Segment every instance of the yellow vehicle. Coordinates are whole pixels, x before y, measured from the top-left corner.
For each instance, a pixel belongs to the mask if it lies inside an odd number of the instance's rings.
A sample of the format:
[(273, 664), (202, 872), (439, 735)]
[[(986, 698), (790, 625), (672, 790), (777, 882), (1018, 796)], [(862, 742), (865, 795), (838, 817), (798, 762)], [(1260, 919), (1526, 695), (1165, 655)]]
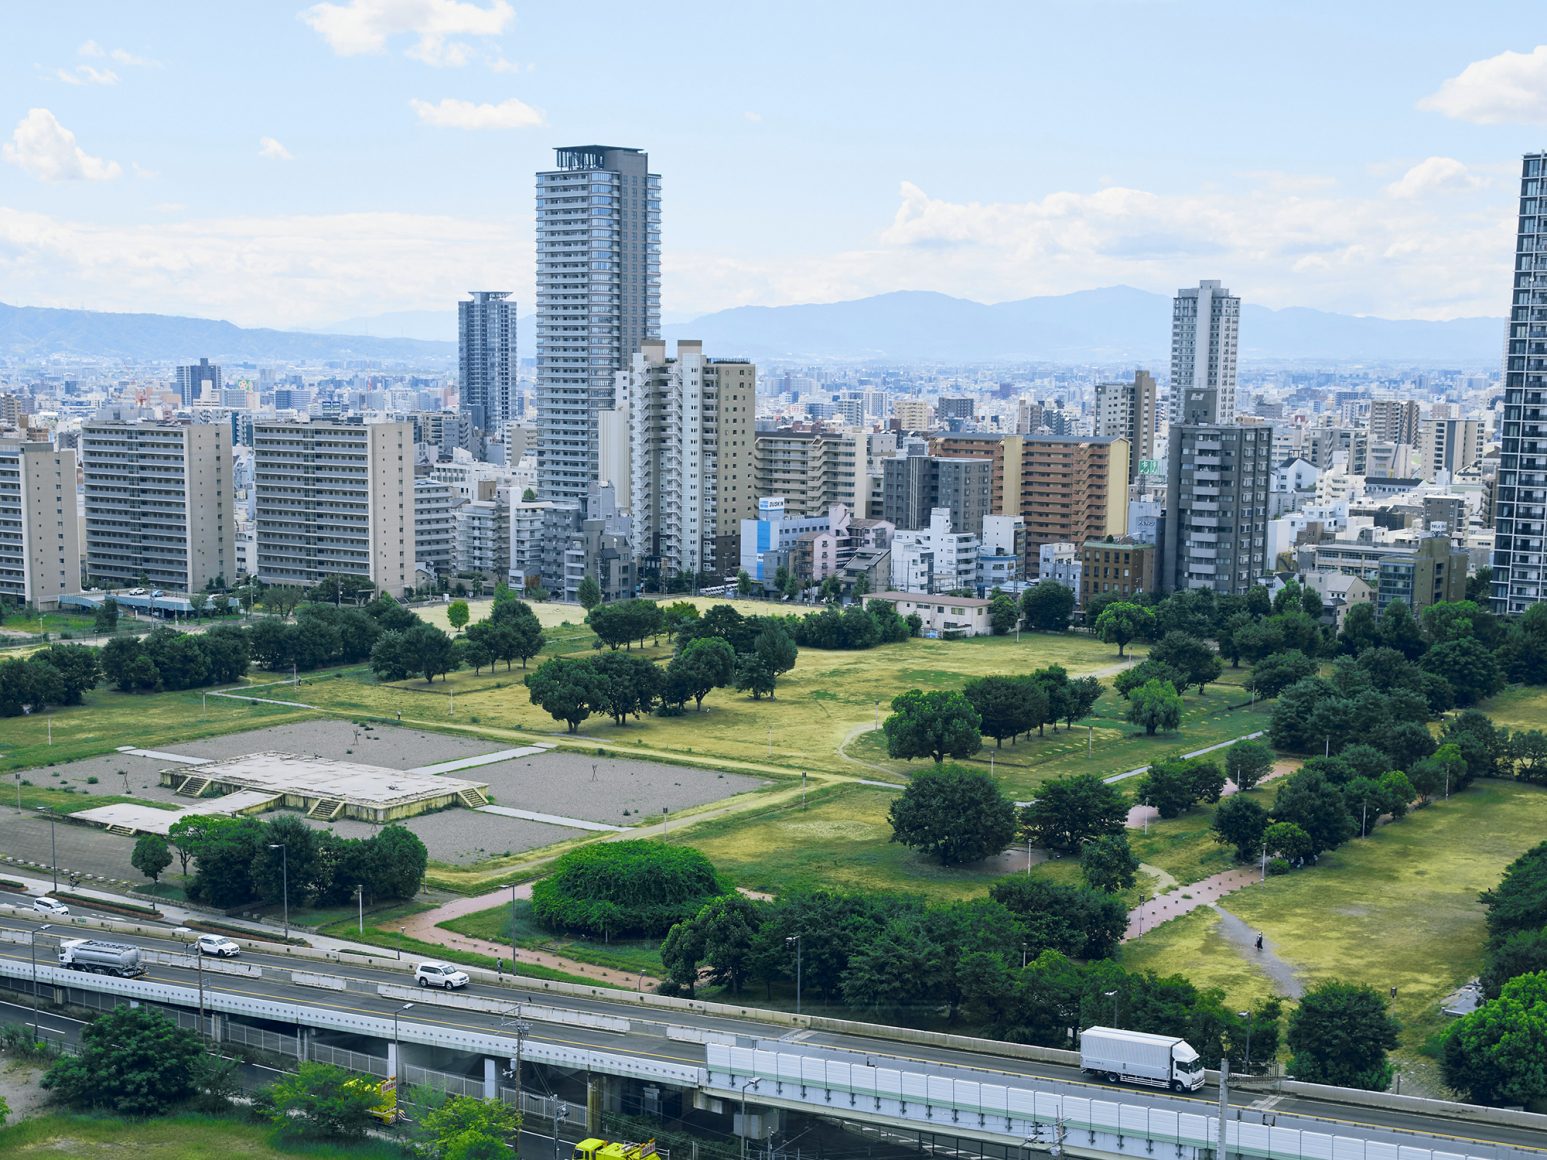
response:
[(371, 1081), (359, 1076), (346, 1081), (344, 1087), (353, 1089), (367, 1091), (379, 1096), (379, 1102), (370, 1109), (370, 1115), (387, 1125), (395, 1123), (398, 1118), (397, 1094), (395, 1077), (380, 1081)]
[(608, 1142), (598, 1138), (588, 1138), (575, 1145), (572, 1160), (643, 1160), (656, 1155), (655, 1140), (637, 1143)]

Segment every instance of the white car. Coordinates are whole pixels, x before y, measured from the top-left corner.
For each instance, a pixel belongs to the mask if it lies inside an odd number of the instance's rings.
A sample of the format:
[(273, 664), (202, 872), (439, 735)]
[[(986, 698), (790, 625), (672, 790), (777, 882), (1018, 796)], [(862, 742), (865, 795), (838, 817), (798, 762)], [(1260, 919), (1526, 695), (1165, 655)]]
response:
[(449, 963), (432, 961), (418, 964), (415, 972), (418, 985), (422, 987), (437, 986), (447, 990), (466, 986), (469, 982), (469, 976), (462, 970)]
[(45, 896), (34, 899), (33, 909), (42, 914), (52, 916), (67, 916), (70, 912), (67, 906), (55, 899)]
[(232, 940), (223, 936), (215, 935), (202, 935), (197, 939), (195, 944), (200, 954), (226, 958), (234, 958), (240, 954), (240, 946)]
[(147, 590), (141, 586), (128, 590), (127, 595), (134, 596), (142, 596), (147, 595)]

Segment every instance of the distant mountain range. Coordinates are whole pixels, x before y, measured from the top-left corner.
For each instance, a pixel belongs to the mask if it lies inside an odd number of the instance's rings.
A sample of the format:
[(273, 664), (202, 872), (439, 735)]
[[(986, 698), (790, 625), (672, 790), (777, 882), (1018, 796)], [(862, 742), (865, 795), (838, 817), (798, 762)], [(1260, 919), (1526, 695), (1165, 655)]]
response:
[[(905, 291), (834, 303), (729, 309), (663, 328), (666, 339), (702, 338), (710, 355), (796, 362), (844, 361), (966, 363), (1021, 362), (1168, 365), (1171, 299), (1165, 295), (1119, 286), (989, 305), (931, 292)], [(323, 332), (241, 328), (226, 322), (185, 317), (0, 306), (0, 355), (35, 359), (57, 354), (167, 361), (201, 356), (232, 361), (302, 361), (364, 359), (433, 363), (455, 358), (456, 310), (396, 312), (336, 322)], [(1481, 369), (1497, 366), (1502, 356), (1506, 320), (1486, 317), (1437, 322), (1354, 316), (1303, 308), (1271, 309), (1247, 303), (1241, 311), (1242, 363), (1387, 363)], [(529, 314), (518, 321), (518, 345), (523, 360), (534, 354), (535, 324)]]
[(228, 322), (189, 317), (11, 306), (0, 303), (0, 356), (40, 359), (55, 355), (171, 361), (209, 357), (214, 361), (249, 362), (367, 359), (425, 364), (455, 359), (455, 342), (429, 342), (413, 339), (242, 328)]

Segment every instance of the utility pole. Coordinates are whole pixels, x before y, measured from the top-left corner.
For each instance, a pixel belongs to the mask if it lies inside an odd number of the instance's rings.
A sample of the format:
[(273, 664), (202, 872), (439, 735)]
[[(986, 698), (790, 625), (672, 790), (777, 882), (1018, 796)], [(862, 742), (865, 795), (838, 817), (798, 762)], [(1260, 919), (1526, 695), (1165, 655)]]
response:
[(358, 929), (363, 935), (363, 884), (357, 884)]
[(34, 1016), (33, 1027), (33, 1038), (35, 1042), (40, 1036), (39, 1026), (40, 1022), (36, 955), (35, 957), (37, 936), (50, 928), (52, 924), (44, 924), (32, 933), (29, 943), (29, 948), (31, 963), (33, 1012)]
[(288, 905), (288, 853), (286, 843), (269, 843), (269, 849), (278, 848), (282, 850), (282, 881), (284, 928), (284, 934), (287, 944), (289, 940)]
[(1219, 1101), (1218, 1120), (1219, 1124), (1216, 1160), (1228, 1160), (1228, 1106), (1229, 1063), (1227, 1058), (1222, 1058), (1219, 1070)]

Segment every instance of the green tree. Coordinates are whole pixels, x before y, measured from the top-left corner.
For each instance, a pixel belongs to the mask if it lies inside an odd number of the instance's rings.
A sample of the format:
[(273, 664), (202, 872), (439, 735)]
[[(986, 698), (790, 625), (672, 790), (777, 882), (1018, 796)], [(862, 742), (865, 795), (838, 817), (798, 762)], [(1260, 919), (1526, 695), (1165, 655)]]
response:
[(1385, 998), (1369, 986), (1329, 981), (1309, 989), (1289, 1018), (1287, 1041), (1293, 1055), (1288, 1069), (1298, 1079), (1307, 1082), (1377, 1091), (1385, 1091), (1393, 1073), (1386, 1053), (1397, 1045), (1400, 1024), (1388, 1012)]
[(736, 656), (729, 643), (720, 638), (712, 637), (691, 641), (668, 663), (663, 679), (662, 700), (680, 707), (690, 698), (695, 701), (695, 707), (701, 711), (703, 698), (713, 689), (729, 685), (735, 677)]
[(1275, 760), (1275, 754), (1271, 746), (1261, 740), (1248, 739), (1237, 742), (1226, 750), (1226, 775), (1242, 791), (1249, 791), (1262, 781), (1272, 770)]
[(981, 750), (981, 717), (964, 694), (955, 690), (923, 692), (915, 689), (894, 697), (891, 706), (893, 711), (883, 723), (889, 756), (908, 760), (929, 756), (939, 765), (947, 756), (960, 758), (969, 757)]
[(794, 668), (798, 657), (798, 648), (790, 634), (784, 629), (776, 625), (759, 632), (753, 640), (752, 651), (776, 677)]
[(1503, 937), (1490, 940), (1482, 974), (1480, 978), (1484, 997), (1488, 999), (1498, 998), (1505, 983), (1519, 975), (1547, 971), (1547, 926), (1537, 930), (1516, 931)]
[(1149, 608), (1130, 602), (1122, 601), (1107, 606), (1097, 618), (1094, 627), (1095, 634), (1102, 642), (1117, 645), (1120, 657), (1124, 655), (1127, 645), (1133, 641), (1145, 639), (1152, 633), (1155, 619)]
[(130, 859), (132, 866), (153, 881), (159, 882), (159, 875), (171, 864), (173, 857), (165, 838), (155, 834), (144, 834), (137, 840)]
[(448, 624), (459, 633), (467, 625), (470, 619), (470, 611), (468, 602), (464, 599), (450, 601), (446, 608)]
[(647, 713), (653, 705), (659, 689), (662, 671), (649, 658), (607, 652), (588, 661), (597, 677), (597, 697), (592, 707), (610, 715), (617, 726), (625, 726), (629, 716)]
[(1493, 695), (1503, 689), (1505, 678), (1492, 651), (1475, 639), (1468, 637), (1443, 641), (1429, 648), (1419, 663), (1423, 669), (1444, 679), (1452, 687), (1456, 705), (1466, 706)]
[(1120, 788), (1105, 782), (1096, 774), (1080, 774), (1053, 779), (1040, 787), (1037, 797), (1022, 809), (1021, 824), (1028, 837), (1037, 845), (1052, 850), (1073, 851), (1092, 839), (1123, 834), (1129, 806)]
[(565, 722), (569, 733), (577, 732), (579, 724), (586, 720), (603, 697), (600, 679), (590, 661), (556, 657), (543, 663), (525, 678), (531, 702), (548, 713), (556, 720)]
[(1048, 707), (1040, 686), (1024, 678), (1007, 676), (988, 676), (968, 681), (961, 691), (979, 715), (981, 734), (996, 739), (996, 747), (1001, 747), (1005, 738), (1015, 739), (1020, 733), (1028, 733), (1045, 719)]
[(1481, 894), (1480, 899), (1486, 910), (1486, 921), (1491, 941), (1497, 942), (1517, 932), (1537, 930), (1547, 927), (1547, 840), (1523, 854), (1508, 866), (1498, 886)]
[(1019, 623), (1021, 616), (1020, 608), (1014, 598), (997, 590), (990, 598), (988, 613), (992, 635), (1005, 635), (1014, 630)]
[(363, 1138), (372, 1122), (372, 1111), (382, 1100), (378, 1085), (331, 1065), (303, 1061), (294, 1074), (283, 1075), (266, 1089), (268, 1114), (271, 1122), (284, 1131), (308, 1136), (341, 1140)]
[(109, 595), (94, 609), (94, 631), (100, 634), (107, 634), (115, 632), (118, 625), (119, 615), (119, 607), (117, 601)]
[(1150, 657), (1120, 672), (1112, 680), (1112, 688), (1125, 699), (1131, 698), (1132, 693), (1152, 680), (1166, 681), (1178, 688), (1185, 688), (1186, 676), (1168, 664)]
[(1263, 847), (1263, 839), (1269, 824), (1269, 815), (1261, 805), (1240, 793), (1220, 801), (1211, 825), (1217, 841), (1234, 847), (1238, 860), (1245, 862), (1255, 861)]
[(1153, 735), (1159, 730), (1172, 731), (1180, 727), (1183, 706), (1182, 699), (1170, 682), (1151, 680), (1131, 693), (1127, 717), (1128, 722), (1144, 726), (1147, 735)]
[(1140, 862), (1129, 846), (1126, 834), (1118, 833), (1093, 839), (1080, 849), (1080, 866), (1082, 875), (1087, 885), (1093, 889), (1114, 893), (1134, 887)]
[(506, 1157), (515, 1146), (522, 1123), (522, 1113), (499, 1100), (489, 1100), (470, 1097), (453, 1097), (440, 1107), (427, 1112), (422, 1119), (422, 1126), (429, 1135), (438, 1160), (469, 1160), (484, 1155), (491, 1145), (495, 1150), (486, 1154)]
[(753, 582), (750, 576), (744, 568), (738, 571), (736, 582), (736, 588), (738, 596), (744, 598), (751, 597), (753, 590)]
[(990, 896), (1016, 915), (1023, 925), (1027, 953), (1034, 957), (1049, 949), (1073, 957), (1096, 959), (1109, 957), (1117, 949), (1127, 925), (1127, 908), (1121, 898), (1085, 887), (1061, 885), (1036, 876), (1014, 875), (997, 881), (990, 889)]
[(1199, 800), (1218, 801), (1224, 784), (1224, 774), (1215, 763), (1198, 760), (1177, 759), (1154, 763), (1140, 782), (1137, 792), (1138, 802), (1156, 807), (1162, 818), (1173, 818), (1185, 813)]
[(1068, 587), (1050, 579), (1040, 581), (1022, 593), (1021, 610), (1028, 628), (1041, 631), (1062, 632), (1067, 630), (1077, 603), (1076, 594)]
[(1253, 666), (1246, 686), (1262, 698), (1276, 698), (1281, 692), (1300, 681), (1316, 675), (1317, 663), (1298, 650), (1286, 650), (1263, 656)]
[(379, 899), (411, 899), (422, 885), (428, 860), (427, 850), (421, 839), (404, 825), (392, 824), (384, 827), (368, 841), (368, 893)]
[(893, 830), (891, 840), (906, 845), (946, 865), (968, 864), (1003, 851), (1014, 838), (1016, 827), (1015, 806), (985, 772), (944, 765), (915, 775), (903, 793), (893, 801), (888, 813)]
[(1392, 600), (1380, 614), (1377, 624), (1378, 641), (1382, 646), (1394, 649), (1409, 660), (1417, 661), (1428, 647), (1422, 629), (1415, 618), (1409, 605), (1404, 600)]
[(553, 861), (550, 872), (532, 887), (532, 912), (537, 921), (548, 928), (599, 937), (634, 935), (661, 938), (675, 925), (692, 919), (711, 900), (725, 893), (711, 862), (697, 850), (656, 841), (634, 839), (579, 847)]
[(195, 1095), (195, 1077), (203, 1051), (198, 1034), (180, 1029), (164, 1015), (150, 1008), (121, 1006), (98, 1016), (82, 1028), (79, 1054), (59, 1059), (44, 1076), (41, 1085), (59, 1101), (74, 1108), (105, 1110), (121, 1116), (138, 1117), (160, 1115)]
[(1315, 845), (1310, 835), (1297, 823), (1280, 821), (1269, 825), (1263, 833), (1263, 841), (1268, 853), (1292, 863), (1299, 862), (1315, 852)]
[(602, 603), (602, 593), (598, 582), (592, 575), (586, 575), (581, 581), (577, 589), (577, 600), (588, 613)]
[(763, 658), (756, 654), (750, 653), (740, 657), (737, 662), (734, 678), (735, 688), (739, 691), (750, 692), (755, 701), (766, 695), (773, 699), (778, 676)]
[(1275, 801), (1272, 813), (1276, 822), (1294, 822), (1308, 835), (1312, 843), (1312, 855), (1335, 848), (1350, 838), (1355, 831), (1355, 823), (1349, 815), (1341, 793), (1319, 770), (1303, 768), (1286, 779)]
[(1218, 679), (1223, 670), (1223, 662), (1216, 652), (1203, 639), (1183, 632), (1174, 631), (1166, 633), (1151, 649), (1150, 659), (1169, 666), (1183, 675), (1180, 688), (1196, 685), (1200, 694), (1204, 692), (1206, 685)]
[(1498, 997), (1485, 1002), (1451, 1026), (1445, 1034), (1442, 1061), (1446, 1083), (1465, 1093), (1471, 1102), (1495, 1105), (1532, 1105), (1547, 1097), (1547, 971), (1522, 974), (1504, 984)]
[(1515, 775), (1520, 780), (1538, 784), (1547, 783), (1547, 731), (1534, 730), (1517, 730), (1510, 739), (1508, 753), (1514, 764)]

